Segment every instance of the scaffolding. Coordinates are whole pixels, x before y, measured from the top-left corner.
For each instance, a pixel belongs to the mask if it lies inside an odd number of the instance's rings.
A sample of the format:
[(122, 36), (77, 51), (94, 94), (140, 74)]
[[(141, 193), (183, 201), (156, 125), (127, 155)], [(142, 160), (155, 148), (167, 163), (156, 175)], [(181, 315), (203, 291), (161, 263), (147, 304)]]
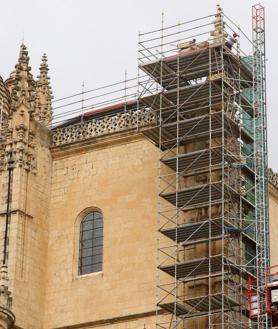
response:
[(255, 113), (254, 128), (256, 132), (254, 145), (256, 158), (255, 164), (256, 180), (256, 184), (255, 188), (256, 194), (256, 211), (257, 233), (257, 280), (256, 284), (257, 290), (257, 294), (256, 298), (259, 306), (257, 318), (255, 320), (260, 328), (271, 328), (271, 317), (267, 310), (267, 300), (266, 291), (268, 271), (270, 265), (269, 244), (268, 197), (268, 176), (267, 172), (268, 168), (267, 159), (267, 125), (266, 106), (265, 53), (265, 9), (260, 5), (256, 5), (252, 7), (252, 22), (253, 44), (253, 75), (254, 79), (253, 86), (253, 105)]
[[(267, 148), (266, 143), (264, 20), (263, 8), (259, 6), (253, 7), (253, 40), (249, 39), (244, 33), (218, 6), (217, 14), (164, 28), (163, 18), (161, 28), (139, 35), (139, 49), (138, 104), (154, 112), (156, 120), (154, 125), (142, 129), (142, 133), (159, 149), (159, 202), (158, 220), (159, 242), (158, 251), (157, 328), (216, 329), (271, 328), (271, 321), (265, 309), (265, 280), (268, 264)], [(251, 317), (246, 296), (246, 285), (250, 279), (256, 282), (255, 293), (259, 306), (255, 317)], [(140, 72), (144, 73), (144, 82), (140, 77)]]
[[(52, 130), (59, 126), (68, 125), (72, 122), (75, 123), (87, 121), (93, 116), (99, 119), (109, 116), (110, 117), (118, 113), (127, 113), (136, 111), (139, 107), (137, 104), (137, 94), (138, 86), (137, 82), (138, 78), (127, 78), (125, 75), (125, 80), (109, 84), (101, 87), (97, 87), (93, 89), (84, 91), (82, 86), (82, 92), (54, 100), (54, 106), (53, 108), (54, 114), (51, 126)], [(141, 76), (143, 82), (146, 77)]]
[(162, 28), (139, 35), (139, 63), (138, 76), (121, 82), (79, 93), (55, 101), (54, 136), (59, 141), (58, 145), (125, 129), (141, 131), (159, 150), (158, 219), (159, 244), (158, 251), (157, 328), (216, 329), (271, 328), (271, 316), (266, 306), (266, 287), (269, 264), (267, 172), (267, 143), (265, 69), (265, 24), (264, 9), (260, 4), (252, 7), (252, 40), (218, 7), (216, 14), (166, 27), (162, 16)]

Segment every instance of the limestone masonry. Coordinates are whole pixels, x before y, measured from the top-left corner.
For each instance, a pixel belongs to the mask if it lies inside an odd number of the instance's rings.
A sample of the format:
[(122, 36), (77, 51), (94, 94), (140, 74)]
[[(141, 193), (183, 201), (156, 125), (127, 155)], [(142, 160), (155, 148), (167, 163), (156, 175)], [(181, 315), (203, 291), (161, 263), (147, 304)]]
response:
[[(227, 279), (219, 279), (218, 272), (210, 273), (222, 256), (222, 272), (230, 272), (226, 265), (236, 264), (231, 270), (237, 286), (242, 288), (247, 281), (245, 271), (255, 276), (250, 266), (256, 267), (250, 258), (255, 237), (247, 230), (245, 221), (251, 225), (255, 196), (250, 191), (250, 183), (260, 165), (259, 160), (250, 164), (250, 149), (254, 138), (252, 129), (244, 126), (246, 117), (250, 120), (255, 116), (242, 90), (249, 90), (251, 73), (245, 60), (226, 43), (230, 35), (223, 30), (222, 10), (219, 6), (213, 19), (210, 39), (200, 42), (181, 42), (176, 46), (178, 55), (142, 61), (140, 68), (161, 86), (152, 94), (103, 110), (102, 115), (94, 111), (86, 116), (79, 116), (53, 126), (52, 92), (49, 79), (47, 56), (43, 55), (37, 80), (32, 75), (26, 46), (21, 44), (18, 62), (7, 80), (0, 79), (1, 128), (0, 141), (0, 329), (86, 329), (98, 327), (105, 329), (150, 329), (158, 326), (158, 315), (165, 328), (174, 328), (172, 312), (186, 322), (175, 327), (192, 329), (213, 328), (243, 328), (227, 321), (223, 327), (217, 326), (219, 309), (210, 301), (209, 312), (204, 303), (199, 310), (194, 301), (203, 296), (203, 303), (214, 295), (215, 304), (238, 303), (233, 305), (238, 320), (243, 314), (238, 296), (216, 299)], [(278, 264), (278, 174), (268, 169), (268, 184), (270, 259), (271, 266)], [(170, 254), (176, 265), (172, 273), (172, 263), (158, 257), (157, 247), (171, 240), (179, 240), (178, 229), (173, 229), (173, 225), (186, 228), (201, 224), (205, 231), (208, 219), (212, 236), (211, 241), (201, 235), (176, 244)], [(158, 268), (162, 271), (161, 282), (166, 283), (171, 274), (177, 281), (186, 272), (182, 288), (175, 286), (176, 302), (172, 297), (158, 302), (157, 284)], [(205, 254), (209, 264), (209, 278), (205, 269), (191, 279), (189, 265), (179, 270), (179, 266), (202, 258)], [(250, 262), (239, 268), (237, 252), (224, 262), (226, 247), (240, 252)], [(192, 193), (196, 187), (200, 200), (184, 205), (181, 193)], [(159, 216), (172, 223), (171, 227), (157, 227), (164, 222)], [(240, 218), (240, 229), (233, 220), (237, 214)], [(189, 302), (197, 313), (188, 314)], [(180, 73), (178, 66), (189, 67), (185, 73)], [(192, 70), (188, 61), (201, 67)], [(187, 294), (187, 304), (178, 303)], [(186, 171), (195, 161), (197, 167)], [(240, 120), (238, 108), (244, 108)], [(226, 285), (221, 293), (228, 294)], [(176, 175), (183, 169), (182, 178)], [(217, 199), (220, 192), (226, 196)], [(189, 97), (183, 104), (182, 97)], [(206, 67), (209, 58), (211, 67)], [(166, 255), (169, 251), (160, 249)]]

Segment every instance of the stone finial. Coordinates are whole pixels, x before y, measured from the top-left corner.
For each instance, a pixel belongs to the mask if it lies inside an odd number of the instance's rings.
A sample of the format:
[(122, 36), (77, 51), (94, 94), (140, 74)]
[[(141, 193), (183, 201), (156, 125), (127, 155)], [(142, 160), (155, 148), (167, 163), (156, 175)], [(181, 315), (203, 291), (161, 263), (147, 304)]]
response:
[(52, 121), (52, 91), (49, 80), (48, 73), (49, 69), (48, 66), (48, 62), (46, 54), (43, 54), (41, 64), (39, 69), (40, 73), (36, 82), (36, 112), (35, 116), (38, 121), (47, 125), (49, 125)]
[(15, 111), (21, 104), (25, 105), (30, 113), (33, 111), (34, 104), (34, 100), (35, 82), (31, 73), (31, 68), (29, 65), (29, 59), (27, 47), (23, 44), (21, 44), (18, 62), (15, 66), (15, 71), (12, 72), (9, 79), (5, 82), (11, 94), (12, 102), (12, 107)]
[(20, 49), (19, 59), (18, 62), (15, 67), (16, 70), (29, 72), (32, 69), (29, 66), (29, 59), (27, 47), (23, 44), (21, 44)]
[(225, 27), (225, 23), (223, 20), (223, 11), (220, 5), (217, 5), (217, 11), (215, 15), (214, 25), (214, 30), (210, 33), (213, 38), (213, 42), (219, 44), (224, 44), (226, 38), (228, 34), (226, 33), (224, 29)]
[(223, 11), (220, 5), (218, 3), (217, 5), (217, 14), (215, 15), (220, 15), (224, 12)]
[(12, 304), (11, 292), (9, 291), (8, 284), (8, 271), (7, 266), (3, 264), (0, 268), (0, 329), (8, 329), (13, 328), (13, 326), (15, 321), (15, 317), (11, 310)]

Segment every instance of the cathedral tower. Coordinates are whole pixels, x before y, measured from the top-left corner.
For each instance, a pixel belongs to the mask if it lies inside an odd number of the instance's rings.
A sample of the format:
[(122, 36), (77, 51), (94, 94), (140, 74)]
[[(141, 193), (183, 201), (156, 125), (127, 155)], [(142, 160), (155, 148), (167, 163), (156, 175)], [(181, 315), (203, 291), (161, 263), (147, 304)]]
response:
[[(10, 328), (14, 321), (14, 313), (21, 324), (22, 314), (28, 310), (33, 316), (29, 323), (23, 323), (24, 327), (41, 327), (43, 309), (44, 291), (43, 277), (46, 269), (47, 229), (48, 204), (50, 195), (51, 164), (50, 145), (50, 131), (46, 126), (51, 123), (52, 113), (51, 99), (52, 95), (49, 83), (47, 59), (45, 54), (43, 57), (37, 82), (33, 77), (29, 63), (29, 59), (27, 47), (21, 44), (19, 58), (14, 70), (5, 82), (1, 79), (0, 84), (1, 100), (1, 128), (0, 161), (0, 192), (1, 198), (0, 203), (1, 235), (3, 243), (1, 259), (0, 278), (1, 289), (0, 296), (0, 328)], [(26, 305), (26, 309), (22, 309), (22, 305)], [(11, 294), (14, 300), (12, 306)]]

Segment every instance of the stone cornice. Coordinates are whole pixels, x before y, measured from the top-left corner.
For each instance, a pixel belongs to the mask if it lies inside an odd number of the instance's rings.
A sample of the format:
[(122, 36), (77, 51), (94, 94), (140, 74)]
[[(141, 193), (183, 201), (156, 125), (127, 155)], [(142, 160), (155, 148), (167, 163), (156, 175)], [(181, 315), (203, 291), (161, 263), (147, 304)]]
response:
[[(93, 321), (91, 322), (81, 323), (60, 327), (56, 327), (53, 329), (78, 329), (97, 326), (109, 325), (122, 322), (130, 321), (142, 318), (151, 317), (156, 315), (156, 311), (155, 310), (147, 312), (132, 314), (116, 317)], [(163, 310), (158, 310), (159, 314), (163, 314), (166, 312)]]
[(146, 138), (139, 132), (133, 129), (107, 135), (97, 137), (83, 140), (81, 141), (65, 145), (53, 147), (51, 149), (52, 158), (55, 159), (61, 158), (65, 158), (73, 154), (75, 155), (86, 152), (91, 149), (101, 149), (109, 147), (116, 145), (131, 143), (139, 141)]

